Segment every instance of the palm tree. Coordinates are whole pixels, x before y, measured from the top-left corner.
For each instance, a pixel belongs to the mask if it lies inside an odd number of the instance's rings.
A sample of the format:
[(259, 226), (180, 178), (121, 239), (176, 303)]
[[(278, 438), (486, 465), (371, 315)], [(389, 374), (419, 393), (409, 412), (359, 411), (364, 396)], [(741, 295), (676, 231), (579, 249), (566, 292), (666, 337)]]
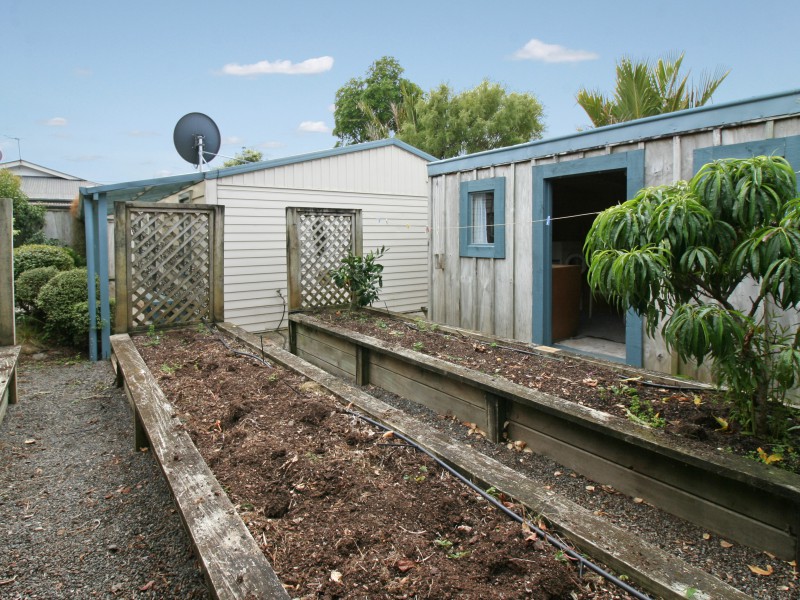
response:
[(661, 58), (654, 64), (647, 60), (637, 62), (624, 56), (616, 65), (616, 87), (613, 97), (607, 97), (597, 91), (592, 91), (582, 88), (576, 95), (577, 102), (586, 112), (595, 127), (701, 106), (708, 102), (715, 91), (730, 72), (719, 68), (712, 74), (703, 74), (698, 87), (691, 87), (688, 74), (681, 76), (680, 70), (685, 53), (681, 53), (677, 58)]

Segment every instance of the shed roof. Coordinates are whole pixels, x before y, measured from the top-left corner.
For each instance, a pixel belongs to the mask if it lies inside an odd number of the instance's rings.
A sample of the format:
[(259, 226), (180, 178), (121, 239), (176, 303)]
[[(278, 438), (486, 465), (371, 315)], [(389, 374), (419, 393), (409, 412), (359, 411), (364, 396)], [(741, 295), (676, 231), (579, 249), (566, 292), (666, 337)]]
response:
[(429, 176), (528, 160), (541, 157), (581, 151), (604, 146), (632, 142), (712, 128), (800, 113), (800, 89), (716, 105), (708, 105), (587, 130), (564, 136), (534, 141), (508, 147), (435, 161), (428, 165)]
[(272, 168), (389, 146), (395, 146), (413, 154), (428, 162), (436, 160), (434, 156), (428, 154), (395, 138), (380, 140), (276, 159), (245, 164), (189, 174), (81, 188), (82, 199), (91, 199), (94, 194), (104, 194), (109, 202), (109, 210), (113, 212), (113, 202), (124, 201), (155, 202), (184, 190), (204, 180), (221, 178), (233, 175)]
[(20, 178), (20, 187), (31, 202), (51, 207), (57, 207), (68, 206), (78, 194), (81, 187), (92, 186), (96, 183), (75, 176), (64, 173), (24, 160), (16, 160), (0, 164), (0, 169), (7, 169)]

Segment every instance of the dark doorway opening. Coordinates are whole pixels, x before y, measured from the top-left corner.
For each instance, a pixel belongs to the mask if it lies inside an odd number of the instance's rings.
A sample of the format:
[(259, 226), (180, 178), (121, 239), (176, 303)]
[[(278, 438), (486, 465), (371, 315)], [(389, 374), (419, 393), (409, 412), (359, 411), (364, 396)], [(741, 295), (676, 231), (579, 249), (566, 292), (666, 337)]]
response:
[(588, 270), (583, 253), (584, 242), (597, 213), (627, 199), (627, 179), (625, 170), (611, 170), (550, 179), (552, 195), (552, 295), (552, 342), (581, 351), (625, 358), (625, 313), (599, 296), (591, 294), (587, 281)]

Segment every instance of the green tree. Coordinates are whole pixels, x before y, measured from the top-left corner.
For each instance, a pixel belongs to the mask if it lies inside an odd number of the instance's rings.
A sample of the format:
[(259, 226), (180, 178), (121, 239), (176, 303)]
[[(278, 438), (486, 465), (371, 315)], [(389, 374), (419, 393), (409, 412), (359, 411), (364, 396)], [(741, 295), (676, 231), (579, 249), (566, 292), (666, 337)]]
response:
[(730, 72), (718, 68), (714, 74), (703, 74), (698, 87), (692, 87), (689, 81), (689, 74), (683, 75), (680, 72), (685, 53), (681, 53), (677, 58), (659, 58), (654, 64), (647, 60), (637, 61), (624, 57), (616, 65), (616, 87), (612, 97), (608, 97), (597, 91), (582, 89), (576, 95), (577, 102), (585, 111), (595, 127), (701, 106), (707, 103)]
[(263, 160), (263, 153), (257, 149), (243, 147), (241, 151), (235, 154), (234, 158), (227, 160), (223, 163), (223, 167), (230, 167), (248, 163), (259, 162)]
[(337, 90), (334, 115), (335, 123), (333, 134), (339, 138), (337, 146), (347, 145), (385, 138), (398, 131), (399, 113), (404, 112), (404, 106), (409, 105), (413, 106), (413, 100), (421, 94), (421, 90), (417, 85), (402, 77), (404, 70), (394, 57), (385, 56), (375, 61), (369, 68), (365, 78), (353, 78)]
[(541, 138), (544, 128), (542, 122), (543, 110), (538, 100), (532, 94), (508, 93), (502, 85), (484, 80), (480, 85), (456, 95), (446, 84), (442, 84), (418, 100), (415, 107), (414, 120), (407, 119), (402, 125), (398, 138), (439, 158), (445, 158), (518, 144)]
[[(794, 170), (784, 158), (762, 156), (749, 159), (730, 159), (709, 163), (689, 182), (641, 190), (633, 199), (605, 211), (596, 218), (585, 243), (590, 287), (624, 308), (631, 308), (646, 319), (648, 334), (653, 335), (659, 322), (666, 344), (684, 360), (694, 359), (700, 364), (710, 357), (715, 380), (728, 388), (735, 416), (745, 430), (759, 434), (781, 435), (787, 429), (783, 411), (786, 392), (800, 381), (800, 326), (785, 327), (774, 317), (775, 309), (795, 310), (800, 302), (800, 204)], [(734, 292), (749, 282), (758, 288), (750, 294)]]
[(20, 178), (7, 169), (1, 169), (0, 174), (0, 198), (9, 198), (13, 200), (14, 235), (13, 246), (15, 247), (31, 243), (40, 243), (45, 239), (43, 234), (45, 207), (31, 205), (27, 196), (22, 190)]

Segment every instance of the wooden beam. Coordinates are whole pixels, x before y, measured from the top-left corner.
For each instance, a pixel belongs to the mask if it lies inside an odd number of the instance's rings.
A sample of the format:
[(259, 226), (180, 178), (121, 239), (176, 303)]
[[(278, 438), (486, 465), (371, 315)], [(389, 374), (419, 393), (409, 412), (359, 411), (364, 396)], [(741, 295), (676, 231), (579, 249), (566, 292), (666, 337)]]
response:
[(188, 433), (181, 427), (175, 410), (166, 398), (127, 334), (112, 336), (111, 341), (118, 367), (123, 373), (126, 391), (132, 400), (135, 411), (135, 418), (142, 428), (153, 454), (160, 466), (193, 544), (214, 598), (221, 600), (246, 600), (251, 598), (288, 600), (289, 596), (261, 550), (236, 512), (230, 500), (194, 445)]
[(15, 344), (15, 311), (14, 288), (13, 253), (13, 199), (3, 197), (0, 201), (0, 346), (9, 346)]

